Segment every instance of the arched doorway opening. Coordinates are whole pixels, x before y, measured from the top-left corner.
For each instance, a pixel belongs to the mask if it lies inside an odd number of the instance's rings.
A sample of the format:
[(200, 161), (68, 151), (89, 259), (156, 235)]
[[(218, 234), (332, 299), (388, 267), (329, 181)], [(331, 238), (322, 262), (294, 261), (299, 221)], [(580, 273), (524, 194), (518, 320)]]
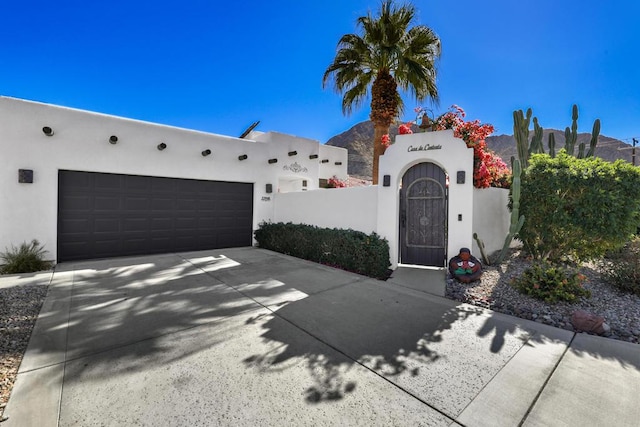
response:
[(444, 170), (434, 163), (424, 162), (413, 166), (403, 175), (400, 196), (400, 263), (407, 264), (442, 267), (446, 265), (447, 227), (447, 190), (447, 178)]

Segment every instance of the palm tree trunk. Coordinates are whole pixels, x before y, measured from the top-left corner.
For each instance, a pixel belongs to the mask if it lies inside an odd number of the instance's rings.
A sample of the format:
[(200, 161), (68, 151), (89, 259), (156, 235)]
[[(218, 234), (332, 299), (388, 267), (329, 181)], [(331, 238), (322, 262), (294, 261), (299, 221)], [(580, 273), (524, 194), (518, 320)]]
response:
[(382, 136), (389, 133), (389, 125), (378, 124), (374, 123), (374, 142), (373, 165), (373, 169), (372, 173), (373, 185), (378, 185), (379, 163), (379, 156), (385, 153), (386, 148), (382, 144)]
[(389, 129), (391, 124), (398, 115), (399, 105), (398, 103), (399, 97), (395, 80), (387, 68), (379, 71), (372, 85), (372, 93), (370, 118), (374, 125), (374, 152), (372, 177), (374, 186), (378, 183), (379, 160), (379, 156), (383, 154), (386, 149), (382, 144), (382, 136), (389, 133)]

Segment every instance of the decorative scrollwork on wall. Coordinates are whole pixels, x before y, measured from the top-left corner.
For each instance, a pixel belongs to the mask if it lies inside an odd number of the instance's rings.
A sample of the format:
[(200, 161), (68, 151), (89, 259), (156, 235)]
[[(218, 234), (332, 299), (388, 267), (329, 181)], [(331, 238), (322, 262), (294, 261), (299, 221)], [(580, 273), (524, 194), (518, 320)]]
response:
[(292, 163), (293, 164), (283, 166), (283, 170), (287, 170), (296, 173), (306, 173), (308, 172), (308, 168), (302, 166), (296, 162)]

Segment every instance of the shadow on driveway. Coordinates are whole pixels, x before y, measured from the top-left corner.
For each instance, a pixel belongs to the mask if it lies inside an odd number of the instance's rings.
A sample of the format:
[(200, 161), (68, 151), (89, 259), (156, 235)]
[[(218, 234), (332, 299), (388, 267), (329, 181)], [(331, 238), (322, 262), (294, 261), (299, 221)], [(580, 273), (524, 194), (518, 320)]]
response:
[[(215, 423), (225, 423), (224, 415), (241, 413), (243, 406), (254, 408), (243, 422), (265, 422), (270, 411), (297, 408), (301, 411), (332, 404), (335, 411), (363, 420), (352, 413), (355, 401), (362, 412), (377, 419), (412, 422), (428, 413), (435, 424), (448, 425), (523, 347), (544, 344), (546, 328), (478, 308), (264, 250), (245, 248), (149, 257), (84, 262), (58, 265), (30, 347), (21, 371), (27, 373), (60, 364), (65, 365), (61, 426), (108, 413), (116, 424), (162, 418), (168, 410), (188, 417), (189, 405), (199, 402), (198, 409)], [(175, 409), (180, 398), (188, 409)]]

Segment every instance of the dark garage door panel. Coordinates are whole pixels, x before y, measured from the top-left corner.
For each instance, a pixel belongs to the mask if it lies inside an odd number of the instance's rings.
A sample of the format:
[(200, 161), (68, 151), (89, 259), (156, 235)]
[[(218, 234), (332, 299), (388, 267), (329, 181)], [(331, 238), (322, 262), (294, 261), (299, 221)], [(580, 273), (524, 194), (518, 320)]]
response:
[(252, 245), (253, 203), (253, 184), (97, 173), (72, 171), (59, 171), (58, 208), (58, 261), (63, 261), (172, 252), (248, 246)]

